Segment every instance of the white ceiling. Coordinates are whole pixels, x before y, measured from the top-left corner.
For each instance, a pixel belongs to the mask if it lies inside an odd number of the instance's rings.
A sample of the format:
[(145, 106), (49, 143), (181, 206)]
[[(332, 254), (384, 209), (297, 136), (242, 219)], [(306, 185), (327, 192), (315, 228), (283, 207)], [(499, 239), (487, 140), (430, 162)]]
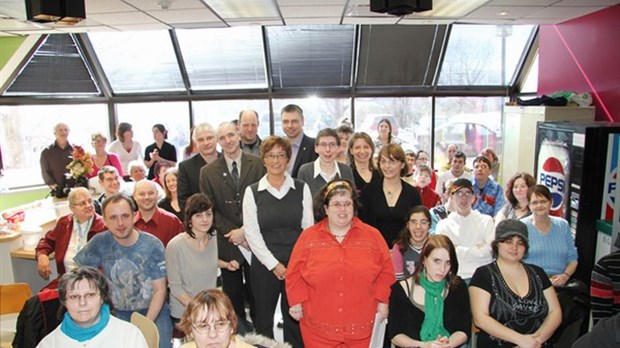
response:
[[(463, 23), (506, 24), (555, 24), (585, 15), (619, 3), (620, 0), (433, 0), (433, 10), (402, 17), (398, 17), (370, 12), (369, 0), (85, 0), (87, 19), (74, 26), (32, 23), (27, 21), (24, 0), (1, 0), (0, 5), (0, 36), (7, 36), (52, 33), (102, 31), (121, 31), (188, 28), (222, 27), (246, 25), (296, 25), (319, 24), (444, 24), (456, 22)], [(229, 5), (228, 9), (219, 8), (218, 4)]]

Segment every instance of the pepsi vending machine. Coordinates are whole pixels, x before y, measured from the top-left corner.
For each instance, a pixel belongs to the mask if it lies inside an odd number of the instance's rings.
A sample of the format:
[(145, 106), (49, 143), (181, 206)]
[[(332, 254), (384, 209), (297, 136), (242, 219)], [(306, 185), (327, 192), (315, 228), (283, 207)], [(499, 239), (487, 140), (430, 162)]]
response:
[(595, 257), (597, 234), (595, 226), (596, 220), (600, 219), (603, 196), (612, 187), (605, 185), (606, 168), (609, 134), (620, 133), (620, 124), (602, 122), (580, 123), (552, 122), (537, 122), (535, 174), (538, 183), (547, 186), (550, 190), (553, 198), (551, 214), (565, 219), (569, 222), (579, 254), (578, 266), (575, 277), (589, 284)]

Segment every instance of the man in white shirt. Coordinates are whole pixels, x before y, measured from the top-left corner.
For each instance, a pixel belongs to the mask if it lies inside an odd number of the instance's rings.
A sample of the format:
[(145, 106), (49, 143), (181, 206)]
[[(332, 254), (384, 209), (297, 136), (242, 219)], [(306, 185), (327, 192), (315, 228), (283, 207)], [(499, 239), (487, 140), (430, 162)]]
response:
[(466, 178), (464, 179), (472, 180), (472, 175), (465, 171), (466, 155), (461, 151), (457, 151), (452, 158), (450, 165), (450, 169), (439, 176), (437, 180), (436, 190), (438, 194), (442, 197), (444, 197), (444, 192), (443, 192), (445, 183), (452, 179)]
[(313, 196), (323, 188), (328, 183), (336, 178), (349, 180), (352, 184), (354, 180), (351, 168), (347, 165), (336, 161), (340, 144), (340, 138), (335, 130), (330, 128), (326, 128), (318, 132), (315, 142), (315, 151), (319, 156), (315, 161), (307, 163), (300, 167), (297, 178), (307, 183)]
[(478, 267), (492, 262), (491, 243), (494, 239), (494, 223), (492, 218), (472, 209), (472, 205), (475, 199), (472, 182), (467, 179), (462, 178), (456, 180), (450, 188), (450, 193), (454, 202), (456, 211), (449, 214), (447, 218), (438, 222), (435, 231), (436, 234), (443, 234), (448, 236), (455, 245), (459, 268), (458, 274), (468, 284), (474, 272)]

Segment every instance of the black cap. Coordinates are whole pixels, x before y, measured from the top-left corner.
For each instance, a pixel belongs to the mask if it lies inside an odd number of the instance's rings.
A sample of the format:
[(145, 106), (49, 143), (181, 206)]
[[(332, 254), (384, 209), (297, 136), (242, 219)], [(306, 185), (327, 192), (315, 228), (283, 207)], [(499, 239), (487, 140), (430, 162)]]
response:
[(458, 178), (450, 187), (450, 194), (453, 194), (459, 190), (463, 188), (466, 188), (473, 192), (473, 186), (471, 181), (467, 179), (462, 178)]
[(495, 232), (495, 240), (504, 240), (508, 239), (513, 236), (518, 236), (522, 238), (526, 242), (528, 242), (528, 236), (529, 236), (527, 227), (522, 221), (514, 219), (507, 219), (500, 222), (497, 226)]

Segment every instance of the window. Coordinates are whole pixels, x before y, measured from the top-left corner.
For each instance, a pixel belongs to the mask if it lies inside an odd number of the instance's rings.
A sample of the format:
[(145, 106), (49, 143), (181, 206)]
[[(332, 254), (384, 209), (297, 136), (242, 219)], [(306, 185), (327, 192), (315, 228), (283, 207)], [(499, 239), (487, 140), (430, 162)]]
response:
[(100, 93), (86, 65), (78, 48), (70, 34), (54, 34), (48, 36), (36, 51), (5, 93), (6, 96), (37, 95), (68, 95), (91, 96), (99, 95)]
[(155, 124), (163, 124), (168, 132), (168, 138), (166, 141), (174, 145), (177, 151), (177, 161), (183, 160), (183, 149), (189, 144), (190, 138), (189, 111), (189, 104), (186, 102), (156, 102), (154, 103), (145, 103), (117, 104), (118, 122), (129, 122), (132, 126), (135, 140), (139, 142), (144, 150), (149, 145), (154, 143), (152, 129)]
[(169, 31), (139, 31), (137, 32), (93, 32), (88, 34), (96, 54), (115, 93), (144, 93), (161, 91), (165, 92), (184, 91), (185, 87), (182, 79), (178, 62), (174, 52)]
[(274, 121), (274, 130), (276, 135), (283, 135), (284, 133), (282, 129), (280, 112), (283, 107), (289, 104), (295, 104), (301, 107), (304, 113), (304, 133), (309, 136), (314, 137), (321, 129), (329, 127), (336, 128), (344, 119), (351, 121), (351, 103), (349, 98), (330, 98), (308, 97), (307, 98), (285, 99), (273, 99)]
[(503, 105), (508, 99), (500, 97), (447, 97), (445, 98), (436, 98), (435, 142), (434, 157), (434, 168), (439, 169), (447, 163), (446, 147), (451, 144), (456, 144), (460, 151), (464, 152), (467, 157), (467, 166), (471, 169), (474, 158), (486, 147), (492, 148), (497, 154), (501, 154), (502, 142), (501, 126)]
[(423, 150), (430, 151), (430, 145), (431, 117), (432, 112), (431, 105), (431, 98), (426, 97), (424, 98), (359, 98), (355, 99), (355, 108), (356, 112), (355, 127), (356, 131), (363, 131), (369, 134), (372, 139), (376, 139), (378, 135), (378, 123), (383, 119), (389, 120), (392, 127), (392, 133), (401, 143), (403, 150)]
[(353, 54), (354, 32), (354, 27), (347, 25), (316, 25), (312, 26), (289, 26), (267, 27), (268, 45), (271, 62), (271, 71), (274, 89), (302, 87), (310, 87), (319, 88), (324, 87), (349, 88), (351, 84), (351, 71)]
[(526, 78), (521, 90), (521, 93), (537, 93), (538, 83), (538, 75), (539, 57), (538, 53), (537, 53), (533, 62), (530, 68), (527, 72)]
[(445, 38), (447, 26), (443, 25), (400, 25), (396, 26), (380, 25), (363, 25), (361, 29), (361, 33), (357, 87), (390, 86), (432, 86), (435, 77), (438, 62)]
[(269, 127), (270, 123), (269, 116), (269, 102), (266, 100), (224, 100), (220, 101), (201, 101), (193, 103), (194, 113), (194, 124), (205, 122), (209, 122), (216, 130), (221, 122), (232, 121), (238, 119), (239, 113), (245, 109), (251, 109), (256, 110), (259, 115), (259, 127), (258, 134), (263, 139), (270, 135)]
[(85, 104), (83, 105), (39, 105), (1, 106), (0, 111), (2, 128), (0, 142), (4, 167), (4, 177), (0, 178), (0, 187), (5, 188), (16, 188), (43, 184), (39, 161), (42, 150), (54, 142), (54, 126), (61, 122), (66, 123), (70, 128), (69, 143), (83, 146), (85, 150), (93, 153), (90, 135), (95, 132), (109, 133), (107, 110), (106, 104)]
[(523, 56), (524, 51), (532, 33), (534, 26), (529, 25), (517, 26), (505, 25), (501, 26), (456, 24), (452, 28), (439, 80), (439, 85), (463, 86), (506, 85), (511, 84), (517, 67)]
[(192, 90), (238, 89), (267, 88), (267, 83), (261, 29), (260, 27), (236, 27), (230, 28), (181, 30), (176, 31)]

